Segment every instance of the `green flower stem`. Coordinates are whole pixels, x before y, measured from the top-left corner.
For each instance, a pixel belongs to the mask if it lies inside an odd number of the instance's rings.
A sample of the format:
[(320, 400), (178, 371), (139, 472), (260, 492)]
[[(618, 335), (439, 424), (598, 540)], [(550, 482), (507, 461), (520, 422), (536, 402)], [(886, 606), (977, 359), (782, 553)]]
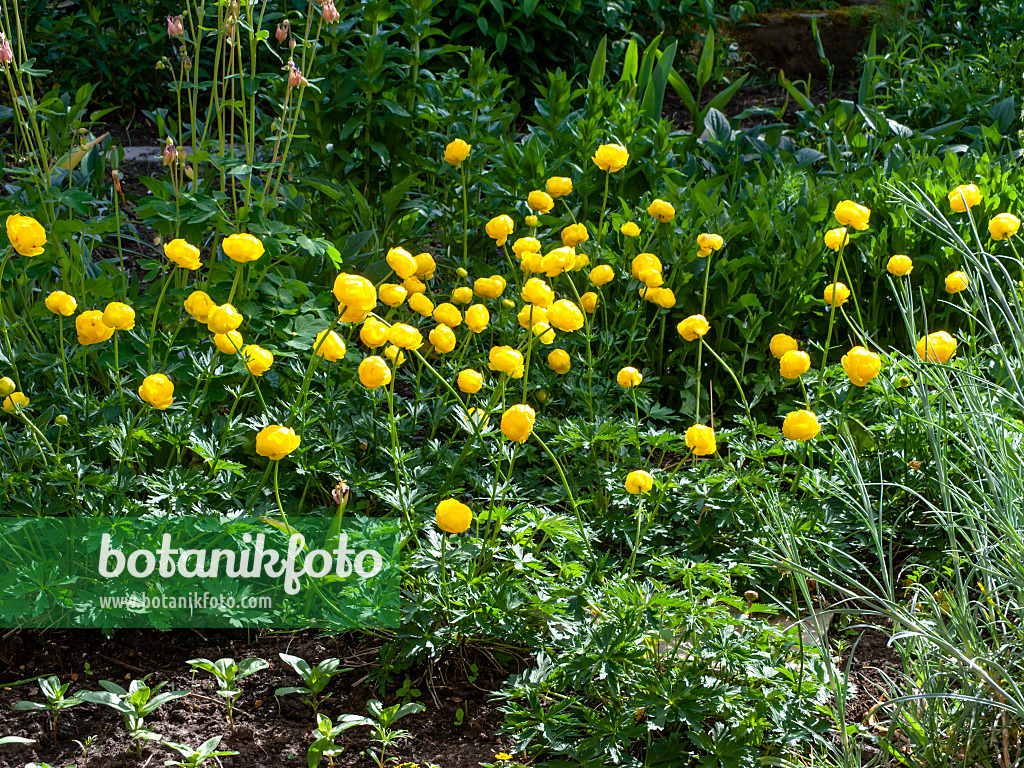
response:
[(334, 319), (327, 331), (320, 340), (313, 348), (300, 388), (300, 393), (291, 412), (286, 426), (290, 427), (299, 413), (304, 413), (304, 408), (308, 392), (310, 382), (320, 357), (318, 353), (321, 348), (340, 321), (340, 313)]
[(645, 536), (650, 527), (653, 518), (653, 514), (647, 515), (645, 522), (641, 530), (641, 523), (644, 519), (644, 512), (643, 498), (641, 495), (637, 511), (637, 521), (635, 541), (627, 565), (627, 580), (633, 576), (636, 555), (638, 551), (641, 539)]
[(593, 367), (592, 340), (592, 332), (591, 315), (583, 307), (580, 295), (570, 275), (566, 275), (566, 279), (569, 284), (576, 302), (584, 316), (584, 331), (587, 353), (587, 402), (590, 422), (593, 423), (595, 418), (593, 394)]
[(597, 250), (600, 251), (602, 241), (603, 229), (603, 223), (606, 211), (607, 201), (609, 191), (610, 175), (610, 171), (605, 171), (605, 180), (602, 205), (601, 214), (600, 213), (596, 242)]
[(45, 443), (51, 454), (55, 454), (53, 447), (49, 442), (45, 436), (28, 417), (24, 414), (21, 406), (15, 405), (14, 414), (20, 420), (30, 429), (33, 441), (35, 444), (45, 465), (48, 467), (49, 463), (46, 454), (40, 445), (39, 438)]
[(279, 479), (278, 474), (280, 462), (278, 459), (271, 462), (273, 466), (273, 487), (275, 500), (283, 521), (287, 520), (286, 515), (281, 500), (279, 489)]
[(468, 269), (468, 201), (467, 178), (465, 167), (465, 163), (460, 163), (460, 170), (462, 182), (463, 226), (463, 255), (461, 265), (464, 268)]
[(700, 341), (703, 346), (706, 346), (709, 351), (728, 373), (736, 385), (743, 403), (748, 419), (753, 422), (751, 411), (742, 386), (732, 369), (714, 350), (701, 336)]
[(174, 272), (173, 267), (165, 277), (161, 291), (158, 298), (151, 323), (148, 346), (148, 367), (147, 372), (153, 374), (153, 351), (157, 324), (159, 316), (159, 311), (165, 294), (171, 278)]
[(593, 566), (597, 564), (593, 549), (576, 500), (574, 496), (570, 485), (567, 480), (561, 465), (544, 440), (534, 431), (530, 432), (550, 458), (565, 488), (574, 512), (579, 528), (580, 535), (584, 542), (591, 561), (589, 565)]
[(227, 301), (228, 304), (231, 304), (237, 291), (240, 281), (242, 266), (240, 263), (236, 263), (234, 277)]
[(825, 346), (823, 352), (823, 358), (818, 383), (815, 402), (816, 407), (820, 402), (822, 394), (825, 372), (827, 367), (832, 335), (834, 327), (836, 307), (835, 283), (838, 279), (839, 271), (841, 265), (842, 255), (845, 248), (845, 236), (840, 246), (835, 266), (831, 284), (833, 285), (833, 297), (830, 305), (829, 322)]
[(403, 490), (404, 484), (403, 480), (404, 470), (400, 457), (400, 448), (394, 404), (394, 388), (399, 366), (396, 364), (394, 373), (386, 389), (389, 413), (389, 428), (395, 471), (397, 496), (407, 528), (409, 537), (413, 536), (413, 527), (410, 510), (403, 497)]
[[(0, 304), (0, 330), (3, 336), (14, 379), (19, 390), (22, 389), (19, 372), (14, 358), (13, 349), (9, 338), (5, 315), (2, 304)], [(2, 281), (3, 275), (6, 265), (10, 258), (8, 253), (0, 263), (0, 295), (2, 295)]]
[(222, 431), (217, 443), (217, 452), (211, 465), (211, 471), (210, 478), (211, 480), (215, 477), (217, 465), (224, 451), (225, 442), (227, 438), (231, 425), (231, 420), (238, 404), (250, 380), (254, 380), (251, 371), (239, 390), (229, 411), (224, 429)]
[(257, 487), (248, 500), (245, 507), (246, 513), (251, 514), (255, 502), (265, 485), (273, 467), (277, 462), (269, 460), (267, 465), (260, 481)]
[(67, 397), (71, 397), (68, 368), (64, 339), (64, 328), (63, 323), (64, 319), (63, 315), (58, 315), (59, 321), (59, 339), (60, 353)]
[(638, 458), (642, 463), (643, 459), (639, 436), (640, 421), (636, 393), (636, 387), (630, 387), (630, 390), (634, 406), (635, 420), (634, 438), (638, 453)]

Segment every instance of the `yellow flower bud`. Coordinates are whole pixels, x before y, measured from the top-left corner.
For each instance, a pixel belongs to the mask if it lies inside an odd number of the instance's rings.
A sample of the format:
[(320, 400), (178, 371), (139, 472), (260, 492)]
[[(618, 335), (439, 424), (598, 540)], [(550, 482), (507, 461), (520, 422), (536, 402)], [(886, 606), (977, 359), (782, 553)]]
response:
[(279, 425), (270, 425), (261, 430), (256, 436), (256, 450), (258, 454), (274, 461), (279, 461), (297, 449), (301, 442), (301, 438), (290, 428)]
[(145, 378), (138, 390), (139, 397), (145, 402), (159, 410), (166, 410), (173, 402), (174, 386), (168, 377), (162, 374), (151, 374)]
[(451, 534), (458, 534), (468, 529), (472, 521), (472, 511), (468, 506), (454, 499), (450, 498), (441, 501), (436, 507), (435, 516), (436, 525), (442, 530)]
[(501, 421), (501, 430), (507, 439), (520, 443), (525, 443), (533, 429), (536, 414), (533, 407), (523, 404), (513, 406), (504, 412)]

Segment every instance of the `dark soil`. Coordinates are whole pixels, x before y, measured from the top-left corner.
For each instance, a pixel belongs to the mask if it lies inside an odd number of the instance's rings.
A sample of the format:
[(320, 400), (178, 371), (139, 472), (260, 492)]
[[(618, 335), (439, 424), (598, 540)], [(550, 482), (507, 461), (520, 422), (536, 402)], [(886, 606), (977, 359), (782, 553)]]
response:
[[(168, 632), (122, 629), (109, 638), (94, 630), (34, 632), (24, 631), (0, 636), (0, 736), (13, 735), (36, 739), (38, 744), (0, 746), (0, 768), (18, 768), (34, 761), (61, 767), (86, 765), (76, 741), (97, 737), (88, 754), (89, 767), (158, 766), (180, 755), (153, 741), (145, 746), (141, 757), (125, 754), (129, 744), (121, 716), (107, 707), (87, 703), (61, 713), (56, 748), (45, 715), (12, 711), (18, 700), (43, 701), (36, 682), (10, 684), (38, 676), (56, 675), (64, 682), (72, 682), (69, 692), (101, 689), (98, 680), (110, 680), (127, 689), (129, 682), (151, 672), (150, 684), (167, 681), (166, 690), (190, 690), (194, 694), (169, 703), (147, 718), (147, 724), (167, 740), (197, 746), (213, 736), (222, 735), (221, 749), (237, 751), (239, 755), (219, 758), (223, 765), (253, 768), (304, 767), (316, 720), (311, 710), (295, 694), (274, 698), (278, 687), (298, 685), (298, 677), (277, 657), (280, 651), (300, 656), (312, 664), (337, 656), (348, 670), (334, 678), (326, 689), (332, 694), (320, 711), (335, 721), (343, 714), (367, 715), (366, 701), (376, 697), (388, 705), (399, 703), (395, 687), (409, 674), (427, 710), (404, 717), (396, 726), (411, 731), (411, 738), (398, 743), (388, 754), (402, 760), (445, 768), (476, 768), (480, 762), (490, 762), (503, 745), (496, 733), (503, 720), (489, 697), (511, 671), (498, 668), (489, 654), (466, 648), (461, 657), (433, 667), (431, 678), (413, 669), (399, 675), (383, 697), (370, 675), (381, 671), (377, 663), (381, 641), (351, 634), (323, 638), (315, 632), (281, 633), (185, 629)], [(241, 681), (242, 694), (235, 709), (235, 734), (230, 736), (223, 700), (217, 695), (212, 676), (202, 671), (194, 676), (186, 660), (203, 657), (214, 661), (226, 655), (240, 660), (258, 655), (273, 667)], [(367, 727), (356, 727), (339, 740), (347, 748), (334, 762), (339, 768), (373, 766), (376, 762), (361, 753), (370, 746)], [(470, 684), (465, 673), (471, 663), (479, 666), (479, 676)], [(466, 713), (461, 725), (455, 724), (459, 707)]]

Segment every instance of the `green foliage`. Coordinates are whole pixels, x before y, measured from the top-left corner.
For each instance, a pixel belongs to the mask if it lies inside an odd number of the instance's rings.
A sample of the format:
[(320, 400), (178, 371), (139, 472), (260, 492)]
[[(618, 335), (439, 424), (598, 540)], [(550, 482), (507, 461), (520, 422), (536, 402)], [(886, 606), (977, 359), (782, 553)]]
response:
[(226, 699), (227, 709), (227, 716), (232, 733), (234, 732), (233, 710), (234, 706), (241, 694), (238, 683), (242, 679), (270, 667), (266, 660), (259, 658), (250, 658), (236, 664), (233, 658), (223, 658), (214, 662), (207, 659), (197, 658), (186, 662), (192, 666), (210, 673), (216, 678), (218, 687), (217, 693)]
[[(61, 684), (56, 675), (39, 679), (38, 684), (45, 699), (44, 703), (21, 701), (14, 704), (15, 711), (34, 712), (49, 712), (54, 745), (56, 745), (58, 729), (58, 714), (65, 710), (76, 706), (82, 703), (84, 694), (80, 692), (70, 696), (66, 695), (70, 683)], [(19, 743), (13, 737), (9, 737), (9, 743)]]
[(201, 768), (210, 760), (223, 756), (238, 755), (238, 751), (222, 750), (217, 750), (222, 737), (216, 736), (209, 739), (197, 748), (181, 743), (167, 741), (161, 742), (181, 753), (183, 760), (168, 760), (163, 763), (169, 766), (177, 766), (181, 768)]
[(275, 690), (275, 696), (297, 693), (302, 694), (302, 702), (311, 707), (315, 716), (326, 699), (330, 697), (329, 693), (321, 695), (333, 676), (352, 670), (339, 668), (340, 662), (335, 658), (324, 659), (315, 667), (311, 667), (303, 658), (281, 653), (280, 658), (301, 678), (305, 685), (297, 687), (282, 687)]
[(143, 678), (139, 680), (132, 680), (126, 689), (115, 683), (105, 680), (99, 682), (104, 690), (84, 692), (81, 697), (83, 701), (106, 706), (123, 715), (125, 727), (129, 739), (135, 742), (137, 754), (141, 754), (143, 742), (159, 740), (163, 737), (148, 728), (143, 719), (171, 701), (189, 695), (190, 691), (170, 691), (160, 692), (166, 682), (149, 687)]

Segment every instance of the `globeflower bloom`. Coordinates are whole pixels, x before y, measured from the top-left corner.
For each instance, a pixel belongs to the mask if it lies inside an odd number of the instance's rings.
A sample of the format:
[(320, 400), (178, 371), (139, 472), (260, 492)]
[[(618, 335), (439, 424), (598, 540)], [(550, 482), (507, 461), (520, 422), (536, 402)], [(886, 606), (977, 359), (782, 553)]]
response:
[(358, 374), (360, 382), (363, 386), (369, 389), (375, 389), (388, 384), (392, 378), (392, 374), (387, 362), (384, 358), (377, 356), (371, 356), (364, 359), (360, 364), (358, 368)]
[(401, 305), (405, 300), (408, 294), (404, 287), (400, 285), (388, 283), (384, 283), (379, 286), (378, 291), (379, 298), (381, 302), (390, 307), (396, 307)]
[(135, 311), (129, 306), (120, 302), (110, 302), (103, 312), (102, 317), (103, 323), (115, 330), (125, 331), (133, 329), (135, 325)]
[(435, 311), (435, 307), (432, 301), (422, 293), (414, 293), (408, 298), (408, 307), (423, 317), (431, 317)]
[(243, 322), (243, 316), (230, 304), (224, 304), (215, 307), (210, 310), (207, 320), (208, 329), (215, 334), (225, 334), (231, 331), (237, 330)]
[(475, 333), (481, 333), (486, 329), (490, 321), (490, 315), (488, 309), (482, 304), (475, 304), (468, 309), (465, 315), (465, 321), (467, 326)]
[(567, 374), (571, 368), (571, 359), (568, 353), (562, 349), (556, 349), (549, 353), (547, 360), (548, 367), (556, 373), (560, 375)]
[(272, 366), (274, 358), (273, 354), (269, 351), (255, 344), (246, 345), (242, 350), (242, 357), (245, 364), (246, 368), (253, 376), (260, 377)]
[(139, 397), (154, 408), (160, 410), (166, 410), (173, 402), (174, 385), (165, 374), (151, 374), (145, 378), (138, 390)]
[(342, 273), (335, 280), (333, 286), (333, 294), (341, 306), (363, 312), (369, 312), (375, 307), (377, 299), (377, 293), (372, 283), (364, 277)]
[(662, 270), (663, 268), (661, 261), (654, 255), (649, 253), (642, 253), (633, 258), (631, 265), (631, 273), (633, 277), (643, 282), (649, 287), (658, 287), (663, 284)]
[(297, 449), (301, 442), (301, 438), (290, 428), (279, 425), (270, 425), (261, 430), (256, 436), (256, 450), (258, 454), (274, 461), (279, 461)]
[(524, 359), (520, 352), (506, 345), (491, 347), (489, 354), (489, 368), (494, 371), (504, 373), (515, 379), (523, 378), (524, 372)]
[(222, 248), (225, 254), (232, 260), (239, 263), (245, 263), (257, 260), (266, 252), (261, 240), (250, 234), (245, 233), (231, 234), (222, 242)]
[(404, 279), (402, 285), (406, 290), (409, 295), (426, 293), (426, 286), (420, 278), (414, 275)]
[(606, 264), (594, 267), (590, 272), (590, 282), (596, 286), (602, 286), (614, 280), (615, 276), (615, 271), (611, 266)]
[(191, 317), (199, 322), (204, 323), (208, 322), (208, 317), (211, 310), (216, 306), (211, 298), (206, 292), (197, 290), (192, 292), (185, 300), (183, 305), (185, 310)]
[(2, 405), (2, 410), (7, 413), (12, 413), (21, 408), (26, 408), (30, 403), (29, 398), (22, 392), (14, 391), (4, 398)]
[(221, 352), (225, 354), (237, 354), (243, 347), (243, 336), (237, 331), (230, 331), (225, 334), (214, 334), (214, 343)]
[(463, 392), (469, 394), (475, 394), (482, 388), (483, 382), (483, 375), (474, 369), (464, 369), (458, 374), (457, 381), (458, 388)]
[(507, 439), (523, 444), (528, 439), (533, 429), (536, 415), (533, 407), (523, 404), (513, 406), (504, 412), (501, 421), (501, 430)]
[(527, 302), (546, 309), (551, 306), (554, 300), (554, 292), (545, 281), (539, 278), (532, 278), (526, 282), (521, 292), (521, 297)]
[(517, 257), (521, 259), (524, 253), (536, 253), (541, 251), (542, 245), (538, 239), (531, 237), (520, 237), (513, 243), (513, 251)]
[(629, 156), (628, 152), (625, 147), (617, 144), (605, 144), (599, 146), (595, 154), (592, 158), (593, 162), (601, 169), (608, 172), (616, 172), (625, 167), (628, 162)]
[(390, 344), (385, 348), (384, 353), (385, 357), (396, 367), (402, 364), (406, 361), (406, 357), (400, 348), (394, 344)]
[(583, 308), (588, 314), (593, 314), (599, 304), (599, 297), (597, 293), (591, 291), (585, 293), (580, 296), (580, 301)]
[(452, 304), (469, 304), (473, 302), (473, 290), (465, 285), (452, 290), (451, 301)]
[(1020, 219), (1009, 213), (1001, 213), (991, 219), (988, 227), (991, 238), (996, 241), (1000, 241), (1014, 235), (1016, 235), (1020, 227)]
[(863, 387), (878, 375), (881, 369), (881, 360), (879, 356), (862, 346), (855, 346), (842, 359), (842, 365), (852, 384), (859, 387)]
[(474, 281), (473, 290), (476, 295), (486, 299), (494, 299), (500, 297), (504, 290), (506, 285), (505, 280), (497, 275), (493, 275), (489, 278), (479, 278)]
[(461, 533), (468, 529), (472, 521), (472, 510), (462, 502), (450, 498), (441, 501), (437, 506), (435, 512), (435, 521), (437, 526), (446, 533), (455, 534)]
[(689, 341), (693, 341), (706, 335), (710, 329), (709, 323), (703, 315), (697, 314), (686, 318), (677, 325), (677, 331), (684, 340)]
[(178, 267), (190, 270), (196, 270), (201, 267), (200, 252), (198, 248), (190, 244), (184, 239), (178, 238), (172, 240), (164, 245), (164, 252), (166, 257)]
[(826, 303), (833, 307), (840, 307), (848, 300), (851, 294), (850, 290), (843, 283), (835, 283), (827, 286), (824, 290), (823, 296)]
[(362, 325), (360, 331), (360, 341), (368, 347), (373, 348), (382, 346), (387, 340), (389, 327), (375, 318), (367, 318)]
[(457, 342), (454, 332), (446, 325), (441, 324), (432, 329), (428, 335), (428, 340), (437, 352), (444, 354), (452, 351), (455, 347)]
[(696, 456), (713, 455), (717, 450), (717, 444), (713, 428), (711, 427), (697, 424), (688, 428), (686, 434), (686, 444)]
[(859, 231), (866, 230), (869, 225), (869, 220), (871, 213), (870, 209), (851, 200), (843, 200), (836, 207), (834, 213), (836, 220), (844, 227), (853, 227)]
[(514, 224), (511, 218), (507, 215), (500, 215), (491, 219), (485, 226), (485, 230), (488, 236), (495, 240), (498, 247), (504, 246), (508, 237), (514, 232)]
[(640, 236), (641, 231), (638, 225), (634, 222), (627, 222), (620, 227), (620, 231), (625, 237), (635, 238)]
[(535, 214), (531, 214), (524, 217), (524, 221), (527, 226), (534, 228), (538, 226), (538, 218)]
[(77, 302), (75, 298), (63, 291), (54, 291), (48, 295), (44, 302), (46, 307), (50, 312), (66, 317), (73, 315), (77, 308)]
[(561, 231), (561, 239), (564, 246), (570, 247), (574, 247), (589, 240), (589, 233), (585, 224), (577, 223), (564, 227)]
[(720, 250), (724, 245), (724, 240), (721, 235), (713, 233), (702, 233), (697, 237), (697, 242), (699, 249), (699, 257), (706, 257), (713, 251)]
[(815, 414), (807, 410), (791, 411), (785, 418), (783, 425), (783, 433), (786, 438), (803, 441), (813, 439), (820, 431), (820, 426)]
[(808, 371), (810, 367), (810, 357), (806, 352), (798, 351), (788, 351), (780, 358), (780, 375), (785, 378), (790, 379), (796, 379)]
[(922, 361), (945, 364), (955, 353), (957, 346), (957, 340), (944, 330), (926, 335), (917, 341), (916, 348), (917, 354)]
[(526, 330), (530, 330), (535, 324), (547, 322), (547, 310), (541, 307), (527, 303), (517, 314), (517, 319), (521, 327)]
[(416, 271), (415, 276), (426, 280), (432, 279), (436, 266), (436, 261), (430, 253), (425, 252), (415, 256), (414, 259), (416, 263)]
[(107, 340), (112, 336), (114, 329), (103, 322), (103, 311), (93, 310), (79, 314), (76, 318), (76, 327), (79, 343), (85, 345), (100, 343)]
[(9, 377), (0, 378), (0, 397), (5, 397), (15, 392), (17, 388), (16, 383)]
[(556, 338), (555, 331), (547, 323), (537, 323), (532, 327), (531, 331), (539, 340), (543, 344), (550, 344), (554, 342)]
[(545, 214), (551, 211), (554, 205), (554, 201), (551, 195), (546, 192), (538, 190), (534, 190), (528, 194), (527, 204), (530, 209)]
[(644, 470), (635, 470), (628, 473), (624, 485), (625, 489), (628, 493), (633, 495), (646, 494), (653, 488), (654, 480), (652, 475), (648, 472)]
[(19, 214), (8, 215), (6, 222), (6, 232), (13, 247), (20, 255), (28, 257), (39, 255), (43, 252), (47, 237), (45, 231), (40, 223), (32, 217)]
[(968, 276), (963, 271), (957, 271), (947, 275), (944, 282), (947, 293), (953, 294), (961, 292), (967, 289), (969, 282)]
[(573, 189), (573, 183), (570, 177), (559, 177), (551, 177), (546, 181), (545, 188), (548, 194), (553, 198), (557, 198), (565, 196), (571, 193)]
[(951, 207), (954, 212), (966, 212), (968, 208), (973, 207), (981, 202), (983, 198), (980, 190), (974, 183), (957, 187), (948, 194), (948, 199)]
[(553, 327), (564, 332), (572, 332), (581, 329), (585, 323), (583, 312), (571, 301), (563, 299), (554, 302), (547, 311), (547, 322)]
[(676, 214), (675, 208), (668, 202), (659, 198), (652, 201), (647, 210), (650, 215), (655, 218), (661, 223), (668, 223), (672, 221)]
[(825, 246), (832, 250), (839, 251), (843, 246), (848, 245), (850, 238), (846, 227), (831, 229), (825, 234), (824, 238)]
[(433, 319), (451, 328), (455, 328), (462, 324), (463, 319), (461, 313), (457, 307), (450, 303), (443, 303), (436, 306), (433, 312)]
[(423, 342), (422, 334), (415, 328), (406, 324), (401, 323), (397, 323), (391, 326), (388, 336), (388, 341), (401, 349), (410, 350), (417, 350), (422, 346)]
[(792, 337), (783, 333), (778, 333), (773, 336), (770, 341), (770, 349), (774, 357), (780, 359), (788, 352), (798, 350), (798, 342)]
[(471, 151), (471, 145), (458, 137), (447, 144), (443, 157), (444, 161), (453, 166), (461, 165), (469, 155)]
[(389, 249), (386, 255), (386, 262), (399, 278), (405, 279), (416, 275), (417, 269), (416, 259), (404, 248), (396, 247)]
[(896, 254), (889, 258), (886, 267), (887, 271), (894, 276), (906, 276), (910, 274), (913, 268), (913, 262), (907, 255), (901, 254)]
[(643, 377), (640, 371), (634, 367), (624, 367), (617, 373), (616, 380), (620, 386), (627, 389), (638, 386), (642, 383)]

